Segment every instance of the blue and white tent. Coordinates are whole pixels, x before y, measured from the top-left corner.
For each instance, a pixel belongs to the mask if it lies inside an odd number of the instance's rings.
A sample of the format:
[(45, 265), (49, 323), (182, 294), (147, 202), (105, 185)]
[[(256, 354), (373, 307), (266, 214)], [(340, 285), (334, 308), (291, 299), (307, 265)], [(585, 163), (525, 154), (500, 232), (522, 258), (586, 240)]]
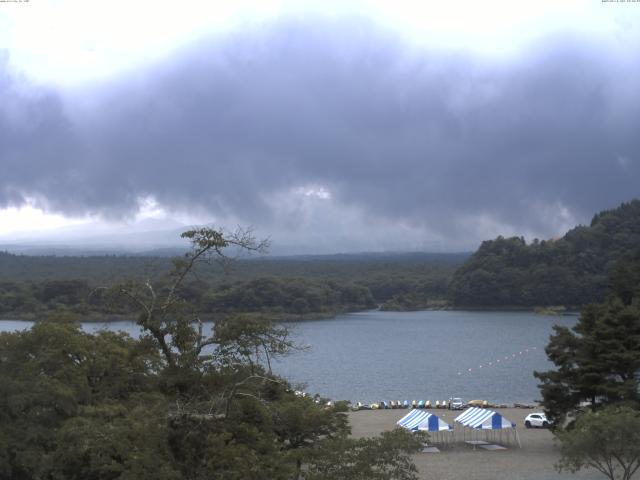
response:
[(492, 430), (510, 428), (515, 428), (516, 424), (508, 420), (497, 412), (491, 410), (474, 407), (465, 411), (453, 420), (468, 428), (488, 430)]
[(424, 431), (430, 433), (429, 440), (435, 442), (449, 442), (452, 436), (454, 430), (452, 426), (443, 421), (437, 416), (425, 410), (420, 410), (414, 409), (398, 421), (397, 425), (413, 431)]
[(453, 427), (443, 421), (437, 416), (427, 411), (415, 409), (411, 411), (397, 422), (398, 425), (411, 430), (415, 430), (431, 432), (449, 431), (454, 429)]
[(492, 410), (474, 407), (465, 411), (453, 420), (463, 426), (463, 438), (466, 442), (467, 438), (466, 433), (467, 429), (471, 429), (471, 440), (467, 443), (478, 442), (478, 435), (483, 435), (485, 440), (498, 441), (503, 442), (503, 431), (505, 434), (504, 440), (509, 441), (511, 435), (516, 442), (520, 447), (520, 441), (516, 429), (516, 424), (510, 421), (497, 412)]

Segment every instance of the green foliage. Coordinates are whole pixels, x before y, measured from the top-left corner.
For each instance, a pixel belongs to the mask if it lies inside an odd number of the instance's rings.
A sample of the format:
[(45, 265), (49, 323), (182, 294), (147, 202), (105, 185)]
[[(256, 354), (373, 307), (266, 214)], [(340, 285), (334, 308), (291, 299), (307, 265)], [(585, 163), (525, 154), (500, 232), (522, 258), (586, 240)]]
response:
[(217, 347), (215, 355), (220, 363), (229, 364), (243, 363), (250, 365), (251, 372), (255, 374), (256, 366), (266, 363), (269, 373), (271, 373), (271, 358), (280, 355), (285, 355), (297, 348), (289, 338), (289, 333), (287, 329), (275, 325), (268, 319), (243, 316), (235, 316), (222, 319), (216, 323), (215, 334), (212, 341)]
[(347, 417), (332, 408), (318, 408), (318, 403), (308, 397), (286, 397), (273, 408), (274, 429), (284, 449), (295, 449), (312, 445), (322, 438), (342, 435), (348, 432)]
[[(61, 322), (41, 322), (28, 331), (0, 334), (0, 383), (3, 387), (0, 397), (0, 444), (4, 447), (0, 457), (0, 478), (24, 479), (43, 478), (43, 472), (55, 472), (60, 466), (57, 456), (64, 445), (60, 438), (77, 419), (90, 413), (94, 419), (97, 405), (121, 404), (120, 411), (127, 411), (135, 405), (148, 409), (148, 399), (143, 395), (154, 390), (157, 384), (153, 368), (157, 363), (157, 352), (123, 334), (104, 332), (94, 335), (84, 334), (76, 324)], [(93, 430), (93, 425), (86, 428), (88, 432)], [(53, 478), (70, 478), (62, 475)]]
[[(640, 409), (640, 298), (637, 294), (640, 283), (640, 258), (624, 260), (624, 266), (617, 269), (612, 281), (612, 294), (605, 303), (589, 306), (584, 309), (578, 322), (572, 329), (555, 326), (546, 351), (550, 359), (558, 369), (545, 372), (536, 372), (535, 376), (542, 381), (540, 386), (544, 406), (551, 418), (561, 425), (569, 414), (575, 414), (581, 402), (587, 402), (594, 408), (607, 404), (625, 404)], [(620, 274), (626, 279), (637, 283), (622, 282)]]
[[(411, 310), (442, 305), (447, 295), (447, 287), (455, 268), (465, 255), (415, 255), (380, 257), (372, 256), (291, 258), (238, 260), (231, 264), (227, 261), (198, 262), (192, 267), (197, 276), (181, 283), (179, 295), (202, 315), (212, 318), (239, 313), (265, 314), (274, 319), (282, 319), (330, 316), (347, 311), (370, 309), (381, 303), (386, 310)], [(81, 316), (85, 320), (108, 320), (114, 318), (131, 318), (136, 311), (131, 305), (115, 302), (112, 293), (100, 287), (117, 282), (140, 285), (149, 282), (158, 293), (168, 285), (162, 271), (183, 267), (188, 260), (185, 256), (172, 260), (150, 257), (38, 257), (18, 256), (0, 252), (0, 318), (42, 318), (62, 309)], [(216, 247), (216, 238), (197, 237), (203, 232), (192, 231), (186, 240)]]
[(420, 295), (419, 291), (415, 291), (410, 293), (395, 295), (380, 306), (380, 310), (385, 311), (414, 311), (432, 308), (440, 308), (447, 307), (448, 303), (443, 298), (432, 298), (428, 295)]
[(580, 306), (604, 300), (607, 290), (607, 279), (620, 259), (636, 251), (640, 242), (640, 200), (636, 199), (613, 210), (605, 211), (595, 215), (589, 227), (579, 226), (571, 230), (561, 239), (545, 241), (535, 240), (528, 246), (523, 238), (498, 238), (491, 241), (485, 241), (466, 263), (456, 271), (450, 286), (450, 298), (455, 305), (491, 307), (502, 306), (546, 306), (557, 305)]
[(301, 476), (304, 480), (417, 480), (417, 470), (410, 455), (419, 452), (427, 438), (425, 433), (415, 434), (402, 429), (396, 429), (392, 431), (384, 432), (378, 437), (362, 439), (354, 439), (342, 436), (323, 443), (311, 456), (308, 466)]
[(557, 433), (561, 446), (561, 458), (557, 467), (560, 471), (567, 470), (574, 473), (584, 468), (594, 468), (611, 480), (629, 480), (640, 467), (640, 412), (626, 407), (608, 407), (596, 412), (587, 412), (578, 418), (572, 428)]
[(49, 280), (40, 285), (37, 294), (37, 298), (45, 303), (55, 301), (65, 305), (74, 305), (83, 301), (89, 294), (90, 289), (86, 281), (78, 280)]
[(79, 256), (65, 256), (43, 255), (36, 256), (22, 255), (17, 255), (6, 252), (0, 252), (0, 281), (16, 282), (27, 286), (30, 282), (37, 283), (62, 280), (79, 280), (94, 284), (110, 283), (132, 277), (140, 278), (157, 276), (171, 267), (171, 262), (170, 258), (158, 257), (114, 255)]
[(336, 313), (341, 311), (360, 310), (372, 308), (376, 305), (370, 292), (366, 287), (341, 282), (303, 279), (284, 279), (273, 277), (264, 277), (244, 282), (238, 282), (232, 285), (226, 284), (208, 294), (203, 301), (203, 311), (214, 313), (248, 312), (302, 314), (323, 312)]
[(153, 399), (147, 397), (144, 404), (140, 404), (127, 408), (123, 404), (102, 405), (85, 409), (82, 414), (69, 419), (55, 435), (56, 447), (51, 455), (52, 461), (51, 472), (53, 478), (82, 480), (89, 479), (126, 479), (135, 480), (146, 477), (164, 480), (177, 480), (183, 478), (174, 463), (172, 454), (167, 441), (167, 431), (161, 409), (152, 403)]
[(350, 440), (344, 404), (332, 407), (295, 394), (286, 381), (273, 375), (268, 367), (270, 359), (293, 349), (287, 330), (260, 318), (235, 317), (216, 322), (212, 335), (205, 335), (193, 305), (181, 295), (187, 277), (198, 263), (223, 255), (222, 249), (229, 245), (250, 249), (258, 245), (247, 235), (220, 236), (207, 230), (187, 232), (194, 248), (177, 262), (166, 277), (155, 282), (127, 282), (115, 286), (110, 290), (139, 312), (138, 323), (144, 331), (139, 340), (122, 333), (104, 332), (92, 335), (83, 332), (66, 311), (23, 332), (0, 333), (0, 480), (71, 479), (105, 480), (150, 478), (168, 480), (333, 478), (412, 479), (416, 470), (408, 454), (417, 451), (419, 439), (406, 433), (393, 433), (371, 440)]

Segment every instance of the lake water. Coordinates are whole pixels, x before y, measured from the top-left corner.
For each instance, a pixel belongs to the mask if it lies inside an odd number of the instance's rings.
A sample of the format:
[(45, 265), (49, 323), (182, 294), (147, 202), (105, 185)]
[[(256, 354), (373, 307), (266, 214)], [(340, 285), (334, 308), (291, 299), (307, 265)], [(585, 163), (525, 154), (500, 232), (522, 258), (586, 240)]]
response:
[[(554, 324), (573, 326), (577, 317), (548, 317), (526, 312), (429, 311), (411, 312), (391, 312), (371, 311), (341, 315), (333, 319), (286, 323), (293, 329), (293, 337), (298, 344), (310, 346), (307, 350), (285, 357), (274, 364), (274, 371), (294, 382), (306, 383), (306, 391), (334, 399), (369, 402), (396, 399), (428, 399), (432, 402), (459, 395), (463, 400), (480, 399), (503, 403), (530, 402), (540, 398), (533, 372), (551, 368), (544, 351)], [(115, 322), (108, 324), (83, 323), (84, 330), (93, 331), (103, 328), (126, 331), (136, 336), (140, 329), (131, 322)], [(30, 328), (30, 322), (0, 321), (0, 331)]]

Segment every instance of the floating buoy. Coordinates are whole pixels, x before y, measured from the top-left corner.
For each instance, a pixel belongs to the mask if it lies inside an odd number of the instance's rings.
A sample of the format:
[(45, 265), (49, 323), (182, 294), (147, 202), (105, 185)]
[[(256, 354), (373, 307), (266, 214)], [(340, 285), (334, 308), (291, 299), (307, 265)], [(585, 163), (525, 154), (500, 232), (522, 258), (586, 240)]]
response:
[[(504, 356), (504, 361), (508, 360), (512, 358), (517, 358), (518, 355), (523, 355), (528, 353), (537, 349), (537, 347), (529, 347), (520, 351), (512, 353), (512, 354)], [(481, 370), (484, 366), (486, 368), (493, 366), (494, 363), (500, 363), (502, 359), (500, 357), (494, 361), (491, 361), (485, 364), (479, 364), (477, 368)], [(472, 368), (468, 368), (466, 373), (472, 373)], [(462, 371), (458, 371), (458, 375), (462, 375)]]

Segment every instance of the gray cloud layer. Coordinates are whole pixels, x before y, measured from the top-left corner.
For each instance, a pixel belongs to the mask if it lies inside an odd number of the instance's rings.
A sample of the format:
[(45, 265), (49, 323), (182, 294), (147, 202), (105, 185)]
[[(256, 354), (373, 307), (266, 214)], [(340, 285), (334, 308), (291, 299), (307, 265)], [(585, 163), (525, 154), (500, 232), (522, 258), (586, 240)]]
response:
[[(136, 210), (141, 196), (152, 196), (161, 204), (176, 209), (203, 209), (269, 230), (296, 226), (309, 211), (300, 206), (301, 191), (324, 188), (331, 198), (318, 199), (325, 219), (359, 211), (365, 226), (401, 224), (456, 245), (472, 245), (484, 236), (514, 231), (554, 236), (567, 222), (588, 220), (592, 213), (640, 195), (640, 101), (638, 52), (615, 51), (585, 38), (556, 36), (531, 46), (515, 59), (493, 61), (459, 53), (415, 48), (365, 22), (350, 21), (332, 22), (282, 21), (228, 37), (199, 43), (164, 62), (84, 93), (91, 96), (93, 108), (73, 110), (74, 96), (64, 101), (54, 92), (28, 88), (0, 68), (0, 206), (19, 204), (24, 197), (38, 198), (52, 210), (73, 214), (92, 212), (116, 217)], [(312, 224), (321, 236), (322, 218)]]

